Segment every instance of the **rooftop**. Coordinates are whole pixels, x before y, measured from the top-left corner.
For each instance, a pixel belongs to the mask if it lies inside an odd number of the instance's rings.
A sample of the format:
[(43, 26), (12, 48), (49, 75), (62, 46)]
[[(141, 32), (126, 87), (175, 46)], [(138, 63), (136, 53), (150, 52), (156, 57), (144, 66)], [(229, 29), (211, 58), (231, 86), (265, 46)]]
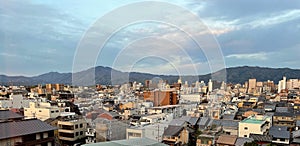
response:
[(247, 118), (240, 122), (243, 123), (258, 124), (262, 124), (266, 119), (268, 117), (264, 116), (262, 116), (256, 117), (258, 116), (254, 116)]
[(14, 137), (20, 136), (37, 133), (47, 131), (56, 130), (57, 128), (50, 125), (37, 119), (31, 119), (29, 120), (16, 121), (10, 122), (6, 122), (0, 123), (0, 139), (4, 139)]
[(16, 119), (23, 118), (23, 116), (13, 112), (9, 110), (0, 110), (0, 121), (3, 120), (12, 119)]

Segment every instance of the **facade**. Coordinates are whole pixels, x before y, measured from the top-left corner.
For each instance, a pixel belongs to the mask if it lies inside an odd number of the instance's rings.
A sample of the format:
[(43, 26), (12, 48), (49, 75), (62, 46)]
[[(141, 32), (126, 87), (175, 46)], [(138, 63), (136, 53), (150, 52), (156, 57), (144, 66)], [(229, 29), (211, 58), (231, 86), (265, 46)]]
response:
[(59, 116), (60, 115), (60, 111), (59, 107), (55, 106), (51, 106), (51, 104), (50, 103), (46, 103), (42, 102), (40, 103), (30, 102), (29, 106), (28, 108), (24, 108), (24, 116), (27, 118), (37, 118), (43, 121), (50, 118), (55, 118)]
[(176, 126), (170, 125), (164, 130), (163, 139), (163, 143), (173, 146), (171, 145), (180, 145), (187, 144), (189, 141), (189, 133), (187, 129), (181, 126)]
[(10, 111), (0, 111), (0, 130), (1, 128), (0, 137), (0, 144), (1, 146), (10, 145), (20, 146), (35, 145), (41, 145), (54, 146), (55, 144), (54, 132), (57, 128), (50, 125), (40, 120), (36, 119), (25, 120), (24, 121), (23, 116), (17, 114)]
[(271, 118), (267, 116), (257, 115), (256, 116), (252, 116), (248, 118), (244, 119), (244, 120), (239, 122), (239, 132), (238, 136), (241, 137), (248, 137), (249, 139), (250, 134), (258, 134), (262, 135), (266, 134), (268, 130), (271, 126)]
[(276, 126), (286, 126), (291, 129), (293, 129), (296, 125), (296, 119), (294, 115), (294, 113), (290, 112), (275, 112), (273, 116), (273, 125)]
[(179, 96), (177, 92), (175, 91), (169, 90), (171, 91), (162, 91), (156, 90), (158, 91), (147, 91), (143, 93), (144, 99), (144, 101), (149, 101), (153, 102), (154, 106), (159, 106), (170, 105), (174, 105), (178, 104), (179, 100)]
[(87, 131), (85, 132), (86, 138), (85, 143), (87, 144), (92, 143), (96, 143), (96, 130), (92, 128), (87, 128)]
[(256, 88), (257, 82), (256, 84), (256, 79), (249, 79), (248, 84), (249, 84), (248, 87), (248, 93), (255, 93), (256, 92)]
[(63, 113), (62, 116), (62, 118), (58, 120), (58, 137), (60, 141), (61, 139), (62, 144), (72, 145), (73, 144), (80, 143), (84, 143), (86, 135), (85, 137), (85, 134), (87, 125), (86, 121), (73, 113)]
[(203, 134), (201, 135), (199, 135), (197, 139), (196, 146), (213, 146), (215, 143), (215, 137), (213, 135), (209, 135)]
[(182, 109), (180, 105), (165, 105), (167, 106), (163, 106), (148, 108), (147, 112), (149, 113), (147, 114), (159, 114), (163, 113), (168, 114), (173, 114), (173, 118), (176, 118), (182, 116)]

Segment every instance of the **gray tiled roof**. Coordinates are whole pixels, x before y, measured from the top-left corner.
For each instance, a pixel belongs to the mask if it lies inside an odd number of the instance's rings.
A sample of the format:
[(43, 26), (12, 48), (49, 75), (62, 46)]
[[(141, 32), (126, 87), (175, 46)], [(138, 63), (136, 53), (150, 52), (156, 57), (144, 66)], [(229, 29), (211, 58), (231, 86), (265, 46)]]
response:
[(57, 128), (50, 125), (37, 119), (32, 119), (32, 120), (14, 121), (10, 122), (6, 122), (0, 123), (0, 139), (11, 138), (9, 137), (14, 137), (31, 134), (40, 132), (49, 131), (57, 129)]
[(247, 142), (250, 142), (255, 141), (251, 138), (239, 137), (238, 137), (236, 141), (235, 146), (245, 146), (243, 145)]
[(162, 135), (167, 136), (178, 136), (181, 131), (183, 128), (182, 126), (175, 126), (169, 125), (167, 129), (164, 130), (164, 134)]
[(270, 135), (276, 138), (290, 138), (290, 133), (287, 128), (286, 126), (272, 126), (269, 131), (269, 135)]
[(199, 118), (200, 117), (192, 117), (189, 119), (189, 123), (192, 125), (196, 125)]
[(259, 141), (267, 142), (271, 142), (272, 141), (272, 137), (269, 135), (264, 135), (254, 134), (250, 134), (250, 138), (255, 139), (253, 140), (257, 141), (261, 142)]
[(173, 119), (169, 124), (169, 125), (176, 126), (183, 126), (186, 121), (181, 119)]
[(9, 110), (0, 110), (0, 121), (3, 120), (9, 119), (22, 118), (23, 116)]

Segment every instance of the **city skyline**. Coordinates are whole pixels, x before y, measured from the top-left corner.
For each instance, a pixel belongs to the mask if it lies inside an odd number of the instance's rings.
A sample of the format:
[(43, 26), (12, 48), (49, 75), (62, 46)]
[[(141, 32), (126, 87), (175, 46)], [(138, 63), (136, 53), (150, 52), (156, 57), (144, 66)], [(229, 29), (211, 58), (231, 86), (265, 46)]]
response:
[[(88, 3), (81, 1), (74, 2), (72, 1), (54, 2), (50, 1), (1, 1), (0, 6), (0, 25), (0, 48), (1, 52), (0, 64), (2, 67), (0, 74), (11, 75), (19, 75), (34, 76), (52, 71), (63, 72), (71, 72), (74, 56), (78, 44), (83, 35), (92, 24), (104, 15), (119, 7), (139, 1), (115, 1), (110, 3), (98, 1), (91, 1)], [(300, 27), (299, 23), (300, 19), (300, 2), (288, 3), (277, 1), (268, 2), (252, 1), (236, 2), (238, 1), (188, 1), (186, 2), (176, 1), (171, 3), (184, 8), (196, 14), (199, 18), (211, 31), (215, 36), (220, 46), (224, 59), (226, 67), (245, 66), (258, 66), (276, 68), (288, 67), (291, 68), (300, 68), (297, 62), (300, 52), (299, 47)], [(121, 30), (110, 39), (97, 59), (95, 65), (106, 66), (113, 67), (114, 60), (119, 53), (134, 40), (146, 37), (159, 35), (182, 40), (182, 47), (187, 53), (188, 58), (179, 54), (173, 53), (171, 45), (160, 44), (162, 49), (146, 48), (152, 44), (147, 44), (145, 48), (133, 48), (123, 56), (129, 58), (147, 50), (156, 51), (163, 54), (172, 56), (171, 60), (167, 61), (162, 58), (150, 57), (144, 59), (134, 64), (133, 71), (157, 74), (173, 74), (177, 73), (172, 64), (186, 71), (182, 74), (186, 74), (193, 69), (189, 63), (189, 59), (192, 59), (197, 68), (198, 74), (204, 74), (212, 72), (209, 67), (206, 56), (201, 50), (197, 49), (191, 41), (185, 40), (185, 36), (181, 36), (174, 28), (164, 24), (144, 22), (140, 24), (130, 25)], [(133, 64), (127, 64), (125, 62), (115, 69), (123, 71)], [(92, 66), (85, 66), (86, 69)]]

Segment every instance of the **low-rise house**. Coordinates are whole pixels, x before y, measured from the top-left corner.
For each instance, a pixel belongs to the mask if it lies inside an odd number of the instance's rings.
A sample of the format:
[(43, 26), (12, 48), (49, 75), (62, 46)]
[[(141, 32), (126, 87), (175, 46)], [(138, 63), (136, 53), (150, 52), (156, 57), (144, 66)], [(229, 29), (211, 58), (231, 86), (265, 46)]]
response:
[(272, 143), (274, 143), (280, 145), (280, 144), (287, 145), (290, 143), (290, 132), (288, 131), (288, 127), (284, 126), (272, 126), (269, 131), (269, 135), (273, 136), (272, 137)]
[(200, 135), (199, 135), (197, 139), (196, 146), (213, 146), (215, 143), (215, 136), (212, 135), (202, 134)]
[(253, 134), (250, 134), (250, 136), (248, 136), (256, 142), (256, 144), (261, 145), (265, 145), (263, 146), (270, 145), (271, 145), (272, 141), (272, 136), (268, 135)]
[(181, 126), (174, 126), (170, 125), (164, 130), (163, 139), (163, 143), (170, 145), (179, 145), (188, 144), (189, 140), (189, 133), (187, 129), (185, 127)]
[(252, 138), (238, 137), (236, 141), (235, 146), (244, 146), (246, 143), (250, 143), (254, 141)]
[(290, 129), (291, 129), (295, 128), (296, 124), (296, 122), (295, 117), (293, 112), (275, 112), (273, 116), (273, 125), (276, 126), (286, 126)]
[(223, 135), (219, 136), (219, 137), (216, 143), (217, 146), (235, 146), (236, 140), (237, 140), (237, 136), (227, 135)]
[(298, 131), (293, 131), (292, 134), (292, 139), (291, 146), (292, 144), (295, 145), (300, 145), (300, 130), (296, 130)]
[(214, 120), (212, 124), (212, 126), (218, 126), (222, 128), (222, 133), (228, 135), (238, 135), (238, 128), (239, 122), (235, 120)]
[[(54, 130), (58, 129), (38, 119), (18, 120), (14, 119), (16, 120), (12, 120), (4, 121), (0, 122), (0, 145), (17, 145), (15, 146), (22, 145), (43, 145), (54, 146), (55, 144)], [(0, 114), (1, 116), (1, 111)]]

